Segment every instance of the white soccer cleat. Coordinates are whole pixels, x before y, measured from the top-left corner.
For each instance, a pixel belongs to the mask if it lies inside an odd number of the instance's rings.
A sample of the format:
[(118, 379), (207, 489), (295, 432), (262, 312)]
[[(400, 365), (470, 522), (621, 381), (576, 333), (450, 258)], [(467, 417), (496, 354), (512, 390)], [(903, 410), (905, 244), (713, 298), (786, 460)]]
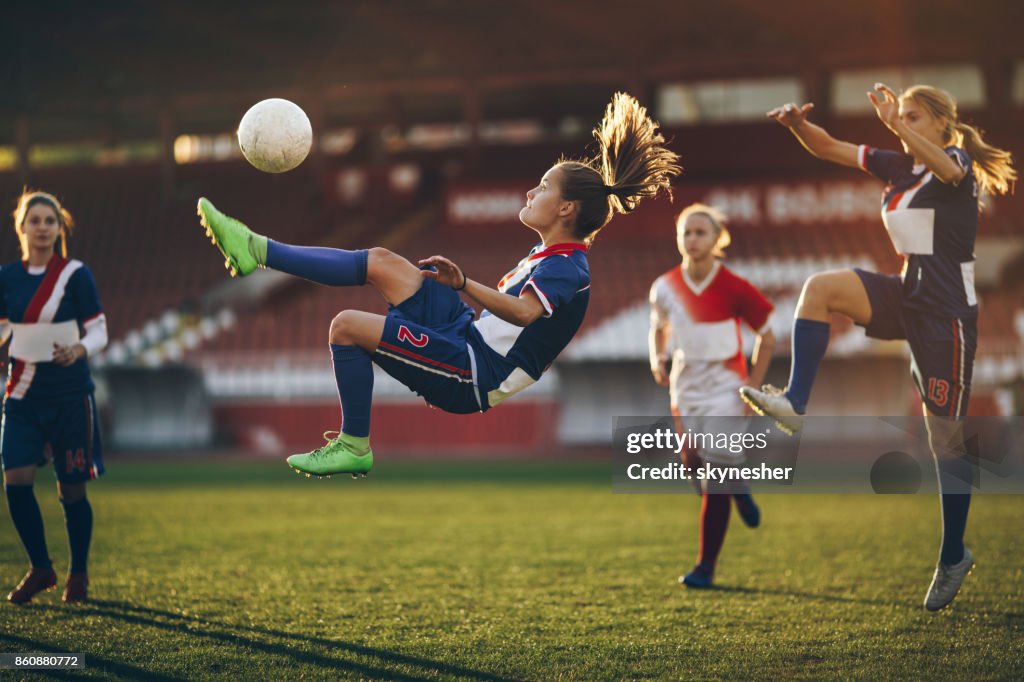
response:
[(949, 605), (957, 594), (964, 580), (970, 573), (974, 565), (974, 558), (970, 550), (965, 547), (963, 559), (959, 563), (949, 566), (939, 562), (936, 569), (924, 603), (925, 608), (930, 611), (937, 611)]
[(746, 386), (742, 386), (739, 390), (742, 399), (758, 414), (773, 418), (780, 429), (788, 435), (792, 435), (801, 430), (803, 423), (803, 416), (797, 413), (782, 389), (769, 385), (764, 385), (761, 390)]

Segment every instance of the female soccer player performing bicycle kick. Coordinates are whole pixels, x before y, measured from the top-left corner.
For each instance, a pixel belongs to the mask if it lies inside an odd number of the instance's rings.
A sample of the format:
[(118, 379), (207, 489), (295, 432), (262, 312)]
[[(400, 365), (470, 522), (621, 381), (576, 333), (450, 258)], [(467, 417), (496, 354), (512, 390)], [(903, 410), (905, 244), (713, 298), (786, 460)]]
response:
[(860, 270), (820, 272), (808, 279), (803, 288), (793, 327), (791, 374), (787, 388), (741, 389), (742, 396), (758, 412), (773, 417), (785, 431), (799, 430), (818, 367), (827, 349), (831, 313), (848, 315), (874, 339), (907, 339), (912, 356), (911, 373), (923, 402), (930, 447), (935, 458), (941, 494), (942, 542), (939, 561), (924, 606), (933, 612), (951, 603), (975, 560), (962, 542), (969, 509), (973, 469), (963, 442), (962, 418), (966, 415), (977, 337), (977, 302), (974, 289), (974, 246), (979, 216), (978, 191), (1005, 194), (1016, 177), (1010, 153), (987, 144), (977, 129), (958, 120), (956, 103), (944, 90), (918, 84), (898, 96), (888, 87), (878, 83), (868, 95), (881, 121), (902, 142), (902, 153), (839, 141), (806, 119), (813, 105), (788, 104), (767, 113), (790, 130), (807, 150), (816, 157), (869, 172), (887, 183), (882, 200), (882, 218), (894, 246), (905, 259), (901, 274), (889, 276)]
[[(246, 275), (261, 265), (330, 286), (374, 285), (390, 307), (386, 316), (344, 309), (330, 322), (329, 337), (343, 417), (340, 434), (313, 452), (289, 456), (287, 463), (297, 471), (319, 476), (343, 473), (366, 475), (374, 463), (369, 441), (373, 378), (372, 361), (437, 408), (454, 413), (485, 412), (536, 381), (579, 330), (588, 304), (590, 283), (587, 253), (597, 234), (615, 214), (632, 212), (643, 198), (670, 191), (670, 178), (680, 172), (677, 155), (666, 148), (656, 124), (632, 96), (616, 93), (594, 135), (600, 147), (596, 159), (558, 161), (526, 195), (526, 204), (519, 214), (520, 221), (542, 239), (493, 289), (468, 277), (460, 266), (439, 254), (419, 261), (420, 268), (401, 256), (381, 247), (355, 251), (286, 245), (250, 231), (245, 225), (217, 211), (205, 197), (199, 200), (198, 212), (209, 236), (224, 255), (232, 274)], [(479, 318), (459, 297), (460, 292), (486, 309)]]

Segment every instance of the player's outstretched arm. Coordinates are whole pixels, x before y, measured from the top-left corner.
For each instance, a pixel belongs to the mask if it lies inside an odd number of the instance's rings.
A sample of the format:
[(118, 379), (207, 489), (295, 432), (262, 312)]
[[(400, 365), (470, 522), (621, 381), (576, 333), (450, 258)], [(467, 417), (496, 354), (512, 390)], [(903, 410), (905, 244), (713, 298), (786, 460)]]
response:
[(842, 165), (858, 168), (858, 149), (856, 145), (833, 138), (827, 131), (807, 120), (807, 115), (814, 107), (813, 103), (798, 104), (789, 103), (769, 111), (766, 115), (790, 130), (805, 148), (816, 157)]
[(515, 325), (525, 327), (540, 318), (545, 312), (543, 305), (532, 289), (526, 289), (520, 297), (512, 296), (467, 278), (461, 269), (450, 260), (442, 256), (433, 256), (419, 261), (420, 266), (433, 266), (437, 271), (425, 270), (421, 271), (423, 276), (436, 281), (464, 293), (500, 319)]
[(913, 130), (899, 116), (899, 101), (894, 91), (883, 83), (875, 83), (874, 91), (867, 94), (880, 120), (898, 137), (905, 143), (910, 153), (920, 162), (925, 164), (941, 182), (948, 184), (958, 184), (966, 174), (966, 169), (960, 166), (940, 147)]

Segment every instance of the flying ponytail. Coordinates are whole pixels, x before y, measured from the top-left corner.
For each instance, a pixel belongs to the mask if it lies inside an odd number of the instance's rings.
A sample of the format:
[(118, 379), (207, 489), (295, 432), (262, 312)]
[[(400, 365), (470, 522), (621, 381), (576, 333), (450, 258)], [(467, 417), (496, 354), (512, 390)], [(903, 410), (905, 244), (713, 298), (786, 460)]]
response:
[(1014, 167), (1011, 152), (990, 145), (984, 141), (981, 131), (971, 125), (957, 121), (953, 125), (955, 136), (960, 138), (960, 144), (973, 160), (975, 173), (981, 188), (984, 192), (1001, 195), (1009, 192), (1012, 184), (1017, 179), (1017, 173)]
[(671, 197), (671, 178), (681, 172), (678, 155), (665, 147), (665, 140), (658, 130), (658, 124), (649, 117), (646, 109), (632, 96), (621, 92), (615, 94), (606, 109), (603, 120), (592, 132), (600, 147), (596, 158), (585, 160), (560, 159), (557, 165), (562, 172), (561, 193), (566, 200), (577, 201), (579, 207), (575, 227), (575, 235), (590, 245), (599, 230), (607, 224), (615, 213), (631, 213), (642, 199), (655, 196), (663, 190)]

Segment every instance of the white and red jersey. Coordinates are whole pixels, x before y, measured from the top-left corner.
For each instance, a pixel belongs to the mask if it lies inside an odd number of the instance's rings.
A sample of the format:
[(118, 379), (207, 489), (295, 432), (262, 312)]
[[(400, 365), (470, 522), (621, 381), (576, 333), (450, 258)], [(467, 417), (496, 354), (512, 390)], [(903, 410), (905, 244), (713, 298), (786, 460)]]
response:
[(710, 272), (701, 283), (693, 282), (682, 266), (677, 266), (656, 279), (650, 290), (651, 324), (655, 328), (671, 327), (672, 370), (670, 376), (670, 390), (673, 409), (684, 415), (688, 413), (721, 416), (743, 415), (743, 408), (737, 393), (748, 377), (746, 358), (743, 353), (740, 326), (741, 320), (759, 335), (768, 332), (774, 307), (754, 286), (716, 260)]

